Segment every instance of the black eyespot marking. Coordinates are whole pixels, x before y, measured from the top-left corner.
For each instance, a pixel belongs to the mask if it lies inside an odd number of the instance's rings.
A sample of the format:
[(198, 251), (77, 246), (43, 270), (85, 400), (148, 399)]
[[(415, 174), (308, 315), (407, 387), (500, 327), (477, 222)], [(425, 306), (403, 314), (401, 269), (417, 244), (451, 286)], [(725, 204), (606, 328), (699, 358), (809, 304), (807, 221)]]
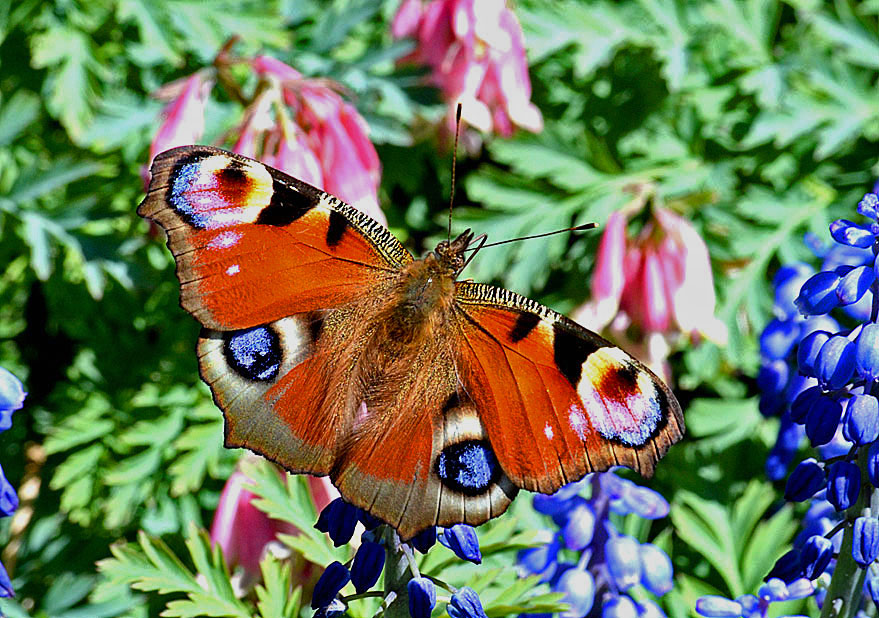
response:
[(460, 406), (461, 401), (456, 391), (449, 396), (442, 409), (442, 412), (445, 413)]
[(309, 196), (299, 192), (275, 178), (273, 182), (273, 193), (269, 205), (264, 208), (256, 219), (256, 223), (277, 226), (284, 226), (289, 224), (303, 216), (318, 204), (317, 200)]
[(322, 334), (324, 323), (324, 317), (320, 312), (315, 312), (308, 315), (308, 327), (310, 332), (312, 344), (316, 344)]
[(349, 225), (348, 220), (340, 213), (336, 211), (331, 211), (329, 217), (329, 226), (326, 235), (326, 242), (329, 247), (334, 247), (340, 242)]
[(515, 324), (510, 334), (511, 341), (514, 343), (520, 341), (529, 335), (540, 322), (540, 316), (534, 313), (522, 311), (518, 316)]
[(553, 323), (554, 337), (554, 361), (561, 372), (575, 388), (578, 386), (582, 372), (582, 366), (590, 354), (598, 350), (598, 346), (568, 330), (558, 323)]
[(487, 491), (492, 485), (497, 483), (501, 474), (501, 469), (488, 441), (482, 440), (466, 440), (446, 447), (440, 453), (435, 462), (435, 470), (442, 483), (448, 488), (468, 496), (477, 496)]
[(263, 382), (272, 380), (277, 376), (282, 360), (282, 352), (278, 335), (273, 329), (265, 326), (261, 326), (250, 329), (224, 333), (224, 354), (229, 366), (241, 376), (249, 380)]

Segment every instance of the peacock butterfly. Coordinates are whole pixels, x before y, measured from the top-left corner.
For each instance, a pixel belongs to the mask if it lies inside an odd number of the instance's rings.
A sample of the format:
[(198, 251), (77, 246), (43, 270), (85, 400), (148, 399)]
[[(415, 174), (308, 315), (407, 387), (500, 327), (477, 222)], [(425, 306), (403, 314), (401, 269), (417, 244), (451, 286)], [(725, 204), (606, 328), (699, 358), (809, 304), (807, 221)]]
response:
[(548, 494), (590, 472), (623, 464), (646, 476), (684, 430), (681, 408), (668, 387), (640, 362), (591, 331), (538, 303), (500, 287), (457, 279), (474, 236), (469, 230), (416, 260), (384, 226), (335, 197), (254, 160), (213, 147), (187, 146), (160, 153), (152, 163), (150, 189), (137, 212), (165, 228), (181, 285), (181, 305), (203, 325), (197, 348), (200, 372), (225, 416), (225, 446), (249, 448), (294, 472), (329, 476), (344, 498), (395, 527), (405, 539), (432, 525), (479, 524), (504, 512), (520, 488)]

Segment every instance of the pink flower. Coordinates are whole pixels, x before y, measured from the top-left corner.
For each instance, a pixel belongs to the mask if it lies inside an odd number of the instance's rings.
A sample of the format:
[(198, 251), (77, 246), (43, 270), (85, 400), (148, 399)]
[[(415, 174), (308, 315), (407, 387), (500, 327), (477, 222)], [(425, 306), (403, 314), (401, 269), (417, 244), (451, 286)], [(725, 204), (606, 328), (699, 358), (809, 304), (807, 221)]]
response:
[[(243, 568), (246, 582), (251, 583), (260, 577), (259, 563), (268, 544), (277, 540), (277, 535), (281, 533), (294, 535), (299, 533), (298, 529), (288, 523), (272, 519), (253, 504), (254, 494), (245, 487), (251, 480), (237, 468), (228, 479), (221, 494), (211, 527), (210, 536), (212, 542), (220, 546), (226, 559), (230, 566), (239, 565)], [(331, 484), (327, 477), (309, 477), (308, 481), (313, 499), (318, 512), (338, 496), (338, 492)]]
[[(151, 144), (149, 162), (158, 154), (173, 147), (198, 143), (203, 136), (205, 123), (205, 108), (208, 97), (213, 85), (213, 80), (208, 77), (209, 73), (205, 71), (198, 71), (187, 78), (166, 86), (162, 90), (174, 92), (173, 98), (163, 111), (163, 121)], [(150, 181), (147, 170), (145, 185)]]
[(714, 316), (716, 301), (709, 255), (706, 245), (690, 222), (665, 207), (653, 207), (651, 216), (636, 238), (626, 237), (627, 214), (620, 212), (611, 213), (599, 245), (592, 285), (593, 326), (603, 328), (620, 312), (624, 313), (630, 322), (645, 331), (666, 333), (676, 331), (691, 335), (698, 333), (713, 338), (723, 338), (723, 329)]
[[(287, 106), (268, 135), (263, 157), (266, 162), (326, 191), (339, 197), (382, 223), (387, 223), (378, 203), (378, 188), (380, 180), (380, 163), (374, 147), (368, 137), (368, 126), (353, 106), (343, 100), (337, 92), (321, 81), (303, 78), (299, 72), (278, 60), (265, 56), (258, 56), (251, 64), (258, 73), (276, 81), (281, 91), (281, 99)], [(249, 128), (243, 127), (242, 138)]]
[[(502, 0), (432, 0), (425, 7), (421, 0), (405, 0), (398, 10), (392, 25), (392, 34), (398, 38), (413, 36), (417, 39), (417, 48), (406, 60), (429, 66), (432, 70), (430, 82), (439, 87), (449, 102), (462, 104), (462, 119), (484, 132), (493, 131), (505, 136), (510, 135), (516, 126), (535, 132), (542, 131), (543, 123), (541, 113), (530, 100), (531, 90), (522, 30), (514, 14)], [(449, 120), (453, 129), (455, 105), (450, 105)]]

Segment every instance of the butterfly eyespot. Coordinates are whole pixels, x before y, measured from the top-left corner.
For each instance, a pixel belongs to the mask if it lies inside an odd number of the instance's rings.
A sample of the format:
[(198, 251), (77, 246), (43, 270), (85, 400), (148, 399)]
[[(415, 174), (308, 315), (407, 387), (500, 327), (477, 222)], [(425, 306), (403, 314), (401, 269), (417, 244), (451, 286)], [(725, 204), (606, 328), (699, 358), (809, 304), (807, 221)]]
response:
[(441, 451), (436, 460), (436, 472), (443, 484), (449, 488), (469, 496), (475, 496), (483, 493), (499, 480), (502, 471), (488, 442), (484, 440), (467, 440), (448, 446)]
[(245, 378), (254, 381), (271, 381), (277, 376), (282, 360), (282, 354), (279, 337), (275, 331), (264, 326), (224, 334), (224, 353), (229, 367)]

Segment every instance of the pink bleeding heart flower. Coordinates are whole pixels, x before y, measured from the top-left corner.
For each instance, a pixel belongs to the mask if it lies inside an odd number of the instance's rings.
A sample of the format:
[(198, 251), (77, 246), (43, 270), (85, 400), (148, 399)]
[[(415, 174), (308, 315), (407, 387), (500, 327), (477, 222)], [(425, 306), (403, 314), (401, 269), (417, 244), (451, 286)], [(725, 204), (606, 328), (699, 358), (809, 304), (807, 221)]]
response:
[[(268, 546), (277, 540), (277, 534), (298, 535), (300, 530), (290, 524), (271, 518), (253, 504), (256, 496), (246, 488), (251, 481), (240, 469), (236, 469), (225, 483), (211, 526), (210, 540), (220, 547), (230, 566), (239, 565), (244, 572), (244, 586), (250, 585), (260, 577), (259, 564)], [(327, 477), (308, 477), (308, 483), (312, 498), (318, 512), (339, 495)], [(310, 566), (300, 574), (303, 581), (309, 580), (312, 574)]]
[[(186, 78), (165, 86), (161, 91), (173, 93), (170, 101), (163, 111), (163, 120), (151, 143), (149, 161), (151, 162), (157, 154), (174, 147), (198, 143), (203, 137), (205, 125), (205, 107), (214, 82), (209, 71), (199, 71)], [(148, 167), (143, 170), (145, 188), (149, 183)]]
[[(373, 145), (368, 137), (368, 126), (358, 112), (324, 81), (305, 78), (293, 68), (269, 56), (258, 56), (251, 63), (257, 73), (276, 81), (281, 91), (281, 98), (287, 107), (279, 120), (275, 120), (273, 130), (269, 131), (263, 160), (344, 200), (384, 224), (386, 220), (378, 204), (378, 188), (380, 180), (380, 161)], [(245, 125), (242, 129), (242, 137), (248, 129)]]
[[(429, 82), (438, 87), (450, 103), (462, 103), (462, 119), (479, 130), (509, 136), (516, 126), (535, 132), (543, 130), (543, 120), (539, 109), (530, 101), (531, 87), (524, 46), (524, 37), (519, 22), (504, 0), (432, 0), (425, 5), (421, 0), (406, 0), (399, 8), (392, 25), (392, 33), (396, 38), (413, 37), (418, 41), (415, 51), (402, 60), (431, 67)], [(448, 118), (450, 128), (454, 129), (455, 105), (450, 105)]]

